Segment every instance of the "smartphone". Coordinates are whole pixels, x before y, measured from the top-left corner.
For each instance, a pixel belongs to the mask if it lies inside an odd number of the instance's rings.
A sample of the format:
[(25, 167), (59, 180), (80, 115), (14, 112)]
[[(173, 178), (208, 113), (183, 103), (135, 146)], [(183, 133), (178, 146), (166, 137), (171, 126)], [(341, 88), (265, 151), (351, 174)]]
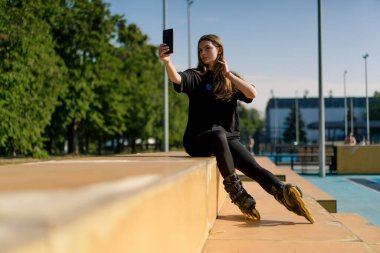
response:
[(172, 54), (174, 52), (173, 43), (173, 29), (165, 29), (167, 30), (163, 30), (163, 43), (165, 43), (168, 47), (169, 45), (169, 51), (165, 54)]

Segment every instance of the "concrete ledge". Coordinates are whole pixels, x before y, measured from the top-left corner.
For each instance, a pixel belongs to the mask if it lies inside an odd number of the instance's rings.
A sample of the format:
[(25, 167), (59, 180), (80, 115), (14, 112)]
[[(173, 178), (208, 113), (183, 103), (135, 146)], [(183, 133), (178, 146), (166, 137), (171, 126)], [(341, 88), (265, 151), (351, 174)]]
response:
[(364, 242), (371, 246), (370, 247), (374, 249), (375, 252), (380, 252), (380, 228), (370, 223), (360, 215), (352, 213), (338, 213), (333, 215), (335, 217), (360, 238)]
[(181, 153), (170, 152), (118, 157), (75, 159), (58, 162), (37, 163), (0, 167), (0, 253), (27, 253), (100, 252), (200, 252), (217, 215), (226, 197), (214, 158), (191, 158)]
[(353, 146), (347, 145), (338, 145), (337, 148), (337, 174), (380, 174), (380, 166), (379, 168), (380, 160), (380, 145), (369, 145), (365, 146), (357, 145)]

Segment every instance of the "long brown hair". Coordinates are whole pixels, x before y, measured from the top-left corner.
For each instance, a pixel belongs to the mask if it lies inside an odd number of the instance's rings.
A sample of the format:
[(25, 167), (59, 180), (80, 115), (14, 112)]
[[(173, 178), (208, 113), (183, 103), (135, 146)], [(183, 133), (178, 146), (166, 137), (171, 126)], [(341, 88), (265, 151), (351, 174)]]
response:
[(199, 45), (203, 41), (210, 41), (216, 48), (221, 49), (219, 54), (216, 60), (215, 67), (213, 75), (213, 83), (214, 85), (213, 92), (216, 97), (216, 99), (226, 101), (230, 101), (232, 97), (235, 92), (235, 88), (230, 80), (224, 77), (223, 72), (223, 65), (217, 61), (225, 61), (224, 54), (224, 48), (221, 39), (216, 35), (212, 34), (208, 34), (203, 36), (199, 39), (198, 46), (198, 64), (197, 69), (201, 74), (205, 74), (208, 70), (208, 66), (203, 63), (200, 57)]

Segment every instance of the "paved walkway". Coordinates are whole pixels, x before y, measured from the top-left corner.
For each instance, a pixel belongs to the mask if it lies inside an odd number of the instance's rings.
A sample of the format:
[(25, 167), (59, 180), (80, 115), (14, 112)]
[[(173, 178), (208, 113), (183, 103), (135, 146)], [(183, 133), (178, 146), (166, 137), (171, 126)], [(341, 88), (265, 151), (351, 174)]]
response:
[(366, 225), (366, 221), (355, 214), (351, 214), (341, 217), (329, 213), (323, 208), (312, 198), (309, 195), (304, 198), (316, 221), (315, 224), (310, 224), (307, 220), (288, 211), (269, 195), (255, 182), (245, 182), (245, 186), (248, 192), (254, 193), (257, 203), (257, 208), (261, 214), (261, 220), (255, 222), (244, 220), (238, 208), (227, 199), (211, 231), (205, 246), (203, 253), (225, 253), (276, 252), (288, 253), (293, 252), (310, 252), (308, 253), (333, 252), (355, 253), (362, 252), (371, 253), (376, 252), (380, 252), (380, 229), (374, 226)]

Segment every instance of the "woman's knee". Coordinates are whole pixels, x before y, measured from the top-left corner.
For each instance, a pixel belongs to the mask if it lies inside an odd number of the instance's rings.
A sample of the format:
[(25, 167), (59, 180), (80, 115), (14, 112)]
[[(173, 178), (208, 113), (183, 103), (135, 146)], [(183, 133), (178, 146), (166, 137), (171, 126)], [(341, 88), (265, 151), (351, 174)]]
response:
[(214, 130), (209, 132), (209, 136), (211, 140), (212, 144), (221, 145), (228, 145), (227, 138), (225, 132), (221, 130)]

